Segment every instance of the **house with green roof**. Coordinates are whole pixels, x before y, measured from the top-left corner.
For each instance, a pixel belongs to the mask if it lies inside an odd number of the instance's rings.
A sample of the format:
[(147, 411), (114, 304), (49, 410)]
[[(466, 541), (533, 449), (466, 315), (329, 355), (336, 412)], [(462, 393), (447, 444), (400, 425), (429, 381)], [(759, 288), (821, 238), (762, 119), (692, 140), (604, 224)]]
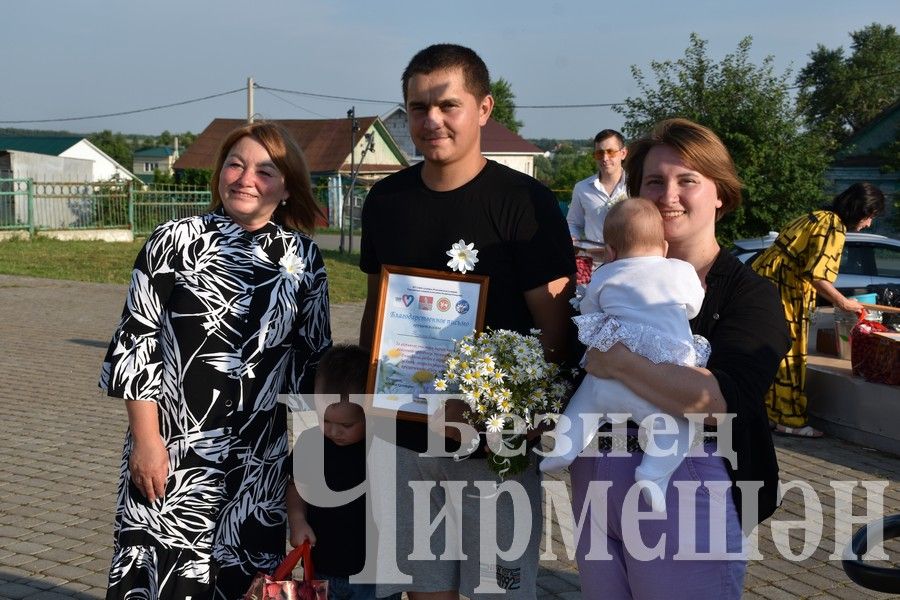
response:
[[(103, 193), (96, 190), (112, 187), (97, 185), (103, 182), (118, 182), (139, 181), (131, 172), (83, 137), (54, 135), (38, 136), (0, 136), (0, 181), (0, 188), (7, 192), (20, 189), (23, 183), (7, 181), (31, 179), (33, 195), (26, 193), (6, 193), (0, 200), (0, 225), (9, 226), (26, 223), (31, 227), (43, 230), (68, 230), (65, 235), (78, 236), (82, 239), (129, 239), (132, 234), (127, 230), (95, 230), (97, 223), (97, 202), (102, 201)], [(124, 186), (113, 184), (120, 189)]]
[(173, 165), (179, 156), (179, 152), (177, 148), (166, 146), (147, 148), (135, 151), (132, 171), (139, 178), (146, 183), (152, 183), (154, 179), (154, 172), (158, 171), (163, 174), (170, 175), (174, 173)]
[[(117, 162), (84, 137), (76, 136), (0, 136), (0, 173), (3, 177), (14, 178), (30, 178), (36, 181), (80, 181), (139, 180), (131, 171)], [(88, 163), (90, 169), (85, 169), (84, 161)]]

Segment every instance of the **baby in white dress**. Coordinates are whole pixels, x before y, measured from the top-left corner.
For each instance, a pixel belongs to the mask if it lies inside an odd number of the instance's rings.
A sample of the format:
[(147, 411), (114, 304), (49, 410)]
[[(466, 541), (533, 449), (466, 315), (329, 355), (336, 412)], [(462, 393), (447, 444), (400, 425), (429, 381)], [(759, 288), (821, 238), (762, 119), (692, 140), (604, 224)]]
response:
[[(704, 297), (704, 290), (693, 266), (681, 260), (664, 258), (669, 246), (665, 240), (661, 215), (653, 203), (643, 198), (631, 198), (618, 203), (609, 212), (603, 226), (608, 261), (595, 272), (580, 304), (581, 316), (574, 317), (580, 341), (589, 347), (605, 351), (618, 342), (655, 363), (669, 363), (704, 367), (710, 350), (707, 340), (690, 332), (689, 320), (698, 314)], [(569, 429), (557, 428), (557, 448), (564, 437), (571, 441), (571, 450), (562, 453), (550, 452), (539, 465), (542, 472), (553, 472), (568, 466), (592, 441), (597, 433), (597, 413), (606, 415), (599, 421), (614, 423), (630, 420), (637, 423), (662, 411), (615, 379), (603, 379), (587, 375), (564, 411), (570, 425)], [(654, 511), (665, 511), (665, 495), (671, 476), (695, 441), (688, 419), (676, 414), (677, 434), (653, 434), (653, 443), (663, 452), (651, 452), (648, 447), (635, 474), (635, 481), (657, 484), (644, 486), (642, 494)], [(678, 451), (666, 455), (676, 441)]]

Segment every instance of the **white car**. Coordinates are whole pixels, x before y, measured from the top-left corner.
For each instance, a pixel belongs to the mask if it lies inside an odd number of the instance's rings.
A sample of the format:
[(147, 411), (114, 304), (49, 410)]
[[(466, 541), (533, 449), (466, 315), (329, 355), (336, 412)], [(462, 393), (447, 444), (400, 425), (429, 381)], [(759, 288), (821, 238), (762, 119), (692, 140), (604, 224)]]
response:
[[(866, 292), (868, 286), (890, 284), (900, 286), (900, 240), (875, 234), (848, 232), (842, 254), (838, 276), (834, 286), (845, 295), (852, 295)], [(748, 264), (765, 249), (773, 244), (777, 236), (777, 232), (770, 232), (766, 236), (735, 241), (732, 252), (743, 262)]]

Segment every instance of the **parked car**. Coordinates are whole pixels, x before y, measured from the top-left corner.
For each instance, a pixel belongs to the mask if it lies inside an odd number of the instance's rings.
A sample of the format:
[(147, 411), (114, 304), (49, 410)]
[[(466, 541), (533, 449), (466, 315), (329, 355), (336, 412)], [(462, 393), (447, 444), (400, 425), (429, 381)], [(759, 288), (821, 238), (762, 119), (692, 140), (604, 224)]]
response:
[[(869, 286), (890, 284), (900, 286), (900, 240), (874, 234), (852, 232), (848, 232), (842, 254), (838, 277), (834, 286), (845, 295), (853, 295), (866, 292)], [(748, 264), (775, 241), (778, 232), (771, 232), (765, 236), (734, 241), (732, 252), (743, 262)]]

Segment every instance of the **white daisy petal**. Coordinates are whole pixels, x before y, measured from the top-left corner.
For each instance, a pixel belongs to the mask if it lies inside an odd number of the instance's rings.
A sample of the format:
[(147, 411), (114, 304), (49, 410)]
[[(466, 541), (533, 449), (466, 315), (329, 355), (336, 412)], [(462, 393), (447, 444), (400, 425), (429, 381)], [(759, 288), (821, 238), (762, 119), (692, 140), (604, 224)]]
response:
[(279, 259), (280, 272), (283, 278), (297, 280), (303, 275), (305, 269), (305, 264), (304, 260), (294, 253), (287, 253)]
[(477, 258), (478, 250), (474, 249), (474, 243), (466, 244), (464, 240), (460, 238), (459, 242), (453, 244), (451, 248), (445, 254), (451, 258), (446, 264), (450, 269), (464, 274), (468, 271), (474, 271), (474, 265), (480, 260)]

